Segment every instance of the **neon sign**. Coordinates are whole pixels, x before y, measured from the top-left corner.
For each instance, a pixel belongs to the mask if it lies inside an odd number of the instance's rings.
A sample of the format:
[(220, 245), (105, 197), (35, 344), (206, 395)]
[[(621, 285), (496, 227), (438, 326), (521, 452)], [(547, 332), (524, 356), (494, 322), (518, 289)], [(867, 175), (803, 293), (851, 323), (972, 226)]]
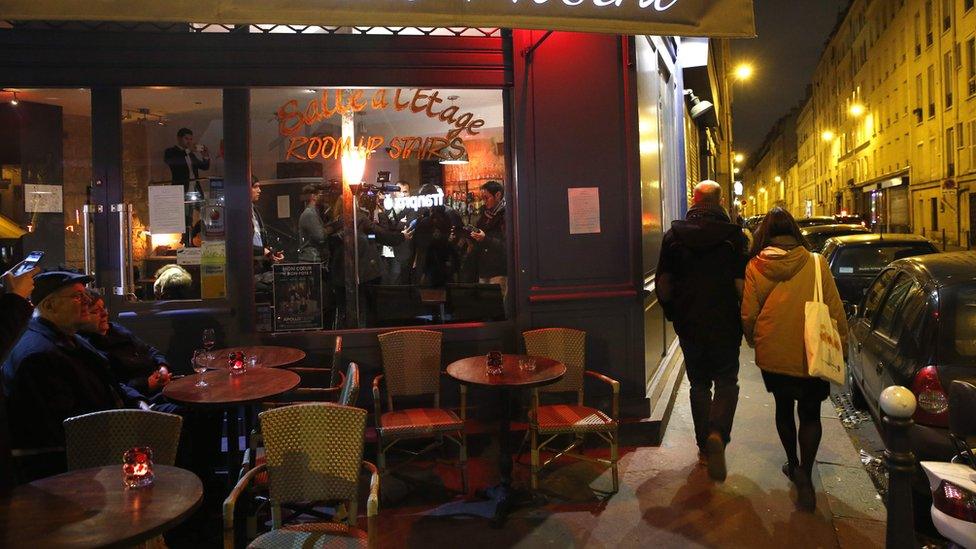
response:
[(426, 208), (443, 205), (444, 195), (439, 193), (434, 194), (411, 196), (385, 197), (383, 206), (385, 210), (392, 210), (401, 211), (405, 209), (419, 210), (422, 208)]
[[(341, 159), (345, 151), (356, 149), (362, 151), (368, 158), (384, 145), (390, 159), (435, 158), (447, 160), (460, 158), (464, 151), (462, 136), (476, 136), (486, 122), (470, 112), (463, 112), (458, 105), (446, 105), (436, 90), (418, 89), (411, 92), (399, 88), (389, 92), (385, 89), (378, 89), (369, 94), (368, 90), (323, 90), (320, 96), (309, 100), (303, 110), (296, 99), (288, 100), (276, 112), (280, 136), (290, 139), (286, 150), (286, 160)], [(328, 136), (301, 136), (303, 130), (334, 117), (368, 110), (383, 110), (391, 107), (396, 111), (409, 111), (448, 124), (449, 129), (445, 137), (395, 136), (387, 143), (384, 136), (362, 136), (356, 141)]]

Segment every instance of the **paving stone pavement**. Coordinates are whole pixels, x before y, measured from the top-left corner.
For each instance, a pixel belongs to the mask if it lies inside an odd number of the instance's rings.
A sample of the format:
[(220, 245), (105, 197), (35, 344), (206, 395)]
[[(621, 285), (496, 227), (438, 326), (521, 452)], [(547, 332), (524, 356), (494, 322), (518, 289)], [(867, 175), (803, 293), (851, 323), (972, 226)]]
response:
[[(805, 513), (795, 509), (795, 491), (780, 470), (785, 459), (773, 422), (773, 399), (764, 388), (750, 349), (744, 347), (741, 354), (740, 401), (727, 458), (729, 474), (725, 483), (713, 483), (697, 460), (686, 380), (681, 386), (663, 442), (659, 447), (623, 448), (620, 464), (620, 491), (609, 499), (601, 492), (610, 489), (610, 472), (588, 462), (560, 462), (541, 478), (544, 501), (515, 512), (503, 528), (491, 528), (485, 519), (449, 519), (424, 516), (431, 502), (411, 502), (408, 498), (381, 511), (382, 545), (392, 547), (575, 547), (598, 548), (663, 547), (726, 547), (867, 548), (884, 546), (885, 509), (828, 399), (823, 409), (824, 435), (814, 481), (817, 492), (817, 512)], [(490, 456), (472, 460), (475, 476), (491, 476)], [(526, 468), (516, 466), (516, 481), (526, 481)]]

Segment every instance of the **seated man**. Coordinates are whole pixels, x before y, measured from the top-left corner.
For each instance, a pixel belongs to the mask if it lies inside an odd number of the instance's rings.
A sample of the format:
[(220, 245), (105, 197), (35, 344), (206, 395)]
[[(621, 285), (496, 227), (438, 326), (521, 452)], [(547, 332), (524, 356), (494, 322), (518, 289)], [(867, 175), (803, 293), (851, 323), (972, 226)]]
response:
[[(34, 316), (2, 365), (2, 384), (8, 407), (12, 447), (16, 449), (56, 449), (64, 446), (63, 420), (69, 417), (102, 410), (138, 406), (141, 395), (114, 380), (106, 359), (76, 333), (89, 322), (89, 298), (84, 285), (92, 280), (89, 276), (63, 271), (53, 271), (36, 275), (31, 299), (36, 305)], [(49, 460), (30, 460), (36, 467), (24, 472), (27, 476), (44, 475), (64, 468), (63, 454)]]
[(90, 302), (89, 311), (89, 324), (80, 331), (82, 337), (108, 359), (111, 371), (117, 379), (147, 396), (156, 395), (169, 381), (171, 376), (167, 359), (160, 351), (140, 339), (127, 329), (116, 323), (110, 322), (103, 297), (96, 291), (88, 290)]

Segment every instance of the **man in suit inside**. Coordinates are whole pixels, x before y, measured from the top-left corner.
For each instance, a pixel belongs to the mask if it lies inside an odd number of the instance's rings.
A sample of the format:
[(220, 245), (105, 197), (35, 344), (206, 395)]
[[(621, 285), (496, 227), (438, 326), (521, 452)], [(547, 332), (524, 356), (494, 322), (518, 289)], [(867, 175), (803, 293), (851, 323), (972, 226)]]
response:
[(284, 256), (283, 252), (272, 249), (269, 244), (266, 230), (261, 216), (257, 208), (257, 204), (261, 195), (261, 190), (260, 181), (254, 180), (251, 187), (252, 219), (253, 231), (252, 244), (256, 268), (256, 273), (270, 270), (270, 263), (277, 263), (283, 260)]
[[(202, 144), (194, 146), (194, 136), (192, 130), (184, 127), (177, 131), (177, 145), (166, 149), (164, 153), (164, 160), (171, 170), (171, 177), (174, 184), (183, 184), (185, 193), (194, 190), (203, 193), (198, 180), (200, 170), (204, 171), (210, 169), (210, 157), (208, 149)], [(189, 185), (192, 179), (193, 185)]]

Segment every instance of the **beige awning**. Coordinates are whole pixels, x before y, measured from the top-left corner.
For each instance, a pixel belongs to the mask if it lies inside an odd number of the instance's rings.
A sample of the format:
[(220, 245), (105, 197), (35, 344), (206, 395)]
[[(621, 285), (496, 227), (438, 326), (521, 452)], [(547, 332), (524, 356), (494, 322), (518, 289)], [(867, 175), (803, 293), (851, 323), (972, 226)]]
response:
[(21, 228), (17, 223), (2, 215), (0, 215), (0, 239), (16, 239), (26, 234), (26, 231)]
[(755, 37), (753, 0), (165, 0), (0, 0), (0, 19), (15, 20), (141, 21), (146, 22), (190, 22), (232, 24), (279, 24), (345, 26), (446, 27), (495, 27), (621, 34), (726, 37)]

